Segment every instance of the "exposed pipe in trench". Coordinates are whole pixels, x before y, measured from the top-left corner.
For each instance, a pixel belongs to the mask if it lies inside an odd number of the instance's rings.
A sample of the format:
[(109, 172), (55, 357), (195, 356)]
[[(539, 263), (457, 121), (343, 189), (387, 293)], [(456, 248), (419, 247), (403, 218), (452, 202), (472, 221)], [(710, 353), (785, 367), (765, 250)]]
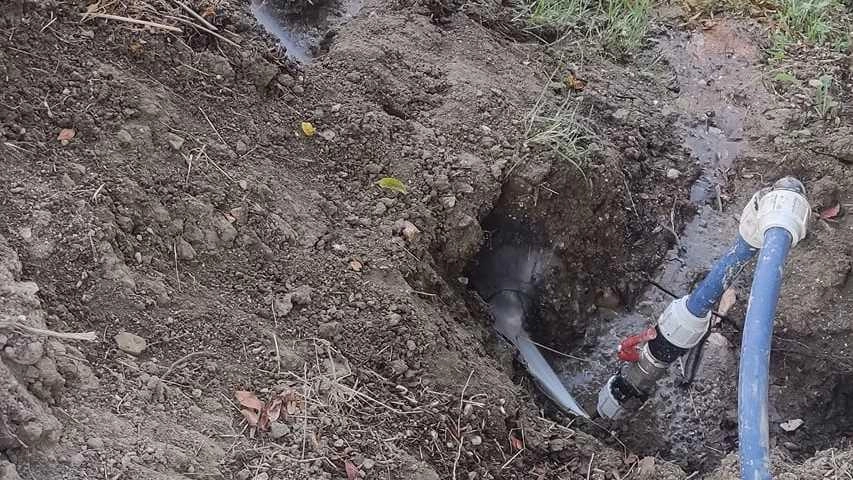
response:
[(783, 266), (790, 249), (805, 236), (810, 209), (803, 184), (790, 176), (776, 182), (771, 191), (757, 200), (757, 210), (754, 224), (758, 228), (742, 227), (751, 230), (751, 244), (761, 243), (761, 250), (756, 267), (748, 304), (742, 340), (738, 389), (738, 421), (741, 474), (743, 480), (770, 480), (768, 402), (770, 354), (774, 321), (783, 275)]

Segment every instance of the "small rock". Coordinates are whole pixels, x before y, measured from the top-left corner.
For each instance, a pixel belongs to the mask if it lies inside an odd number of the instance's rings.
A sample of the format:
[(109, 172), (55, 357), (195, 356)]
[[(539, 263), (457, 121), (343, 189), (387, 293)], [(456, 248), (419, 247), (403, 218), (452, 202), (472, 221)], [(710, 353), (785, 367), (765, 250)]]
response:
[(621, 108), (616, 110), (613, 114), (613, 118), (618, 120), (622, 120), (628, 117), (629, 112), (627, 109)]
[(179, 258), (183, 260), (192, 260), (196, 256), (196, 252), (190, 243), (185, 240), (181, 238), (178, 243), (176, 247), (177, 253)]
[(340, 323), (335, 321), (324, 323), (318, 326), (318, 334), (320, 337), (329, 339), (334, 337), (340, 329)]
[(371, 163), (366, 166), (366, 170), (370, 173), (373, 174), (377, 174), (381, 172), (382, 170), (382, 166), (378, 164), (374, 163)]
[(550, 441), (548, 447), (550, 452), (560, 452), (566, 448), (566, 440), (561, 438), (557, 438)]
[(117, 344), (119, 349), (133, 355), (138, 355), (144, 351), (147, 347), (147, 342), (144, 338), (128, 332), (121, 332), (115, 336), (114, 339)]
[(681, 172), (678, 170), (674, 168), (668, 168), (666, 172), (666, 177), (671, 180), (673, 180), (677, 179), (681, 176)]
[(252, 478), (254, 479), (252, 480), (269, 480), (269, 474), (265, 472), (262, 472)]
[(75, 467), (79, 467), (80, 466), (85, 462), (85, 457), (80, 453), (79, 453), (72, 455), (70, 458), (70, 464)]
[(409, 339), (411, 340), (407, 340), (406, 345), (407, 349), (411, 351), (413, 351), (417, 349), (417, 345), (416, 344), (413, 340)]
[(278, 422), (273, 422), (270, 427), (270, 436), (274, 439), (279, 439), (291, 433), (290, 427), (286, 424)]
[(452, 195), (446, 195), (448, 196), (444, 196), (440, 197), (440, 201), (441, 205), (447, 209), (451, 209), (456, 205), (456, 201), (457, 201), (456, 197)]
[(236, 153), (241, 155), (247, 153), (249, 150), (248, 146), (245, 142), (241, 140), (237, 140), (237, 141), (235, 145), (235, 149)]
[(123, 145), (129, 145), (133, 144), (134, 139), (130, 132), (122, 128), (116, 135), (118, 142)]
[(333, 442), (334, 447), (338, 448), (342, 448), (346, 445), (344, 441), (344, 440), (339, 438)]
[(361, 466), (361, 468), (365, 469), (366, 470), (371, 470), (375, 465), (375, 461), (369, 458), (365, 459)]
[(92, 437), (88, 439), (86, 443), (88, 447), (94, 450), (99, 450), (103, 448), (104, 447), (104, 443), (102, 439), (98, 437)]
[(400, 359), (396, 359), (391, 362), (391, 369), (395, 374), (400, 375), (408, 371), (408, 366), (404, 361)]
[(639, 461), (638, 466), (638, 477), (645, 480), (652, 480), (654, 477), (656, 468), (655, 467), (655, 458), (651, 456), (647, 456)]
[(379, 202), (381, 203), (377, 203), (372, 212), (373, 216), (380, 216), (387, 212), (387, 208), (384, 203)]
[(392, 313), (388, 315), (389, 322), (389, 326), (395, 326), (399, 324), (402, 319), (401, 315), (397, 313)]
[(467, 183), (463, 182), (455, 182), (452, 187), (455, 192), (462, 194), (469, 194), (474, 192), (473, 186)]
[(781, 423), (780, 426), (785, 432), (792, 432), (796, 430), (801, 427), (804, 423), (803, 419), (796, 418), (798, 419), (792, 419)]
[(241, 469), (236, 475), (236, 479), (239, 480), (248, 480), (251, 475), (250, 471), (246, 469)]
[(238, 184), (242, 190), (246, 190), (248, 187), (248, 182), (245, 180), (240, 180), (238, 183)]
[(415, 241), (420, 231), (415, 225), (408, 221), (404, 221), (403, 226), (401, 230), (401, 234), (406, 241), (411, 243)]
[(69, 189), (74, 188), (75, 184), (74, 180), (66, 173), (64, 173), (61, 177), (60, 181), (64, 188)]
[(166, 135), (166, 138), (168, 143), (174, 151), (179, 151), (185, 142), (185, 139), (171, 132)]
[(361, 262), (355, 259), (354, 259), (349, 262), (349, 264), (350, 268), (354, 271), (358, 272), (361, 271), (362, 267), (363, 266)]
[(478, 446), (482, 444), (482, 437), (476, 435), (472, 437), (471, 437), (470, 441), (473, 446)]
[(310, 304), (312, 300), (311, 295), (314, 289), (306, 285), (303, 285), (298, 287), (290, 294), (292, 302), (298, 305), (302, 305), (302, 306)]
[(281, 296), (276, 296), (273, 301), (273, 306), (276, 316), (285, 316), (291, 312), (293, 308), (292, 294), (289, 294)]

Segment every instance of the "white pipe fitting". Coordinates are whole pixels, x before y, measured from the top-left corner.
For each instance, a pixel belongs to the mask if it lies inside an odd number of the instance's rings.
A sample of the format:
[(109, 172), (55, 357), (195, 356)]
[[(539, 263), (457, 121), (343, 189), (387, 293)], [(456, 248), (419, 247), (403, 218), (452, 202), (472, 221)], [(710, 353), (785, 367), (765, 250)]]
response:
[(750, 245), (756, 248), (763, 248), (765, 231), (775, 227), (783, 228), (790, 233), (792, 240), (792, 247), (805, 237), (811, 208), (805, 196), (800, 192), (783, 188), (776, 188), (771, 190), (766, 188), (755, 193), (744, 209), (740, 220), (739, 233)]
[(698, 317), (692, 314), (687, 308), (687, 302), (688, 296), (672, 301), (659, 318), (658, 323), (658, 329), (665, 339), (670, 343), (680, 348), (687, 349), (691, 348), (700, 342), (707, 330), (710, 322), (711, 314), (710, 312), (703, 317)]

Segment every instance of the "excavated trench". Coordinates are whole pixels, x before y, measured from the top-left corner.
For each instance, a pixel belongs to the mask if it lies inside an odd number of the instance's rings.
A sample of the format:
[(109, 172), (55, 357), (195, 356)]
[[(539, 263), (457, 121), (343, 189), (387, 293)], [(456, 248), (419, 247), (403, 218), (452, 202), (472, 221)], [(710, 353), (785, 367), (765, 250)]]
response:
[[(589, 412), (594, 412), (598, 391), (617, 368), (616, 347), (620, 339), (643, 330), (656, 319), (673, 297), (687, 294), (737, 237), (737, 218), (751, 191), (740, 191), (729, 181), (736, 162), (754, 151), (749, 140), (781, 126), (761, 121), (763, 111), (774, 102), (760, 82), (759, 51), (737, 24), (722, 23), (709, 32), (677, 33), (658, 40), (659, 50), (672, 69), (675, 100), (663, 111), (678, 114), (683, 145), (700, 171), (685, 193), (697, 213), (680, 229), (671, 222), (671, 247), (662, 256), (636, 251), (636, 245), (662, 245), (661, 237), (648, 228), (630, 246), (618, 238), (638, 234), (617, 217), (603, 218), (599, 212), (608, 203), (586, 196), (588, 205), (577, 205), (579, 195), (569, 199), (555, 194), (572, 190), (581, 182), (570, 166), (555, 164), (532, 183), (524, 171), (506, 182), (501, 198), (482, 224), (487, 240), (467, 271), (473, 288), (486, 302), (499, 288), (517, 289), (529, 297), (524, 325), (574, 398)], [(743, 310), (738, 310), (731, 322), (715, 324), (701, 351), (675, 363), (653, 397), (638, 412), (617, 421), (576, 419), (572, 425), (639, 456), (651, 455), (680, 465), (687, 471), (710, 472), (724, 456), (737, 449), (737, 389), (738, 353)], [(827, 382), (831, 387), (828, 413), (813, 428), (836, 423), (834, 439), (784, 443), (795, 457), (804, 457), (836, 443), (850, 423), (844, 409), (850, 404), (850, 389), (842, 379)], [(503, 272), (493, 264), (496, 251), (509, 246), (522, 257), (538, 259), (534, 269), (527, 260), (504, 261)], [(733, 285), (742, 300), (747, 295), (751, 281), (751, 266)], [(545, 411), (557, 418), (566, 418), (544, 395), (535, 394)], [(775, 399), (780, 405), (793, 400), (782, 394)], [(517, 363), (520, 381), (529, 378)], [(771, 422), (785, 421), (771, 411)], [(633, 268), (619, 267), (630, 258)], [(547, 182), (547, 192), (535, 186)]]

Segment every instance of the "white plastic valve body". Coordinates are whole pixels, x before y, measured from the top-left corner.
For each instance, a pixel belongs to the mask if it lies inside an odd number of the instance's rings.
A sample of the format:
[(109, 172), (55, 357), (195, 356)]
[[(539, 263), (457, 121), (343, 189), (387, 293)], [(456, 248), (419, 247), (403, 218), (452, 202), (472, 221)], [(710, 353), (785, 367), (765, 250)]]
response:
[(687, 302), (688, 296), (672, 301), (661, 315), (658, 322), (658, 328), (660, 332), (669, 343), (681, 348), (688, 349), (693, 347), (700, 342), (707, 330), (710, 322), (711, 314), (710, 312), (703, 317), (698, 317), (692, 314), (687, 308)]

